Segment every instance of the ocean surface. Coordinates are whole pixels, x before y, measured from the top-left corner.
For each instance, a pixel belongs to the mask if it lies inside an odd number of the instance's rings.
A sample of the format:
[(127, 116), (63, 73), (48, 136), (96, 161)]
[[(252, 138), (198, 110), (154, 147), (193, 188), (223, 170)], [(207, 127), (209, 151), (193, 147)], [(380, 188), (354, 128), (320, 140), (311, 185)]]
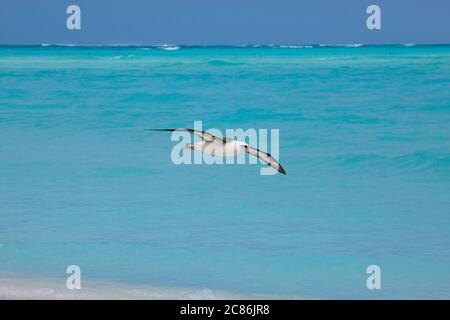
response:
[[(35, 290), (38, 279), (53, 279), (64, 287), (67, 265), (80, 265), (83, 281), (113, 283), (119, 286), (149, 286), (217, 291), (316, 298), (450, 298), (450, 46), (353, 46), (319, 47), (181, 47), (68, 47), (60, 46), (0, 47), (0, 272), (36, 279), (31, 287)], [(203, 120), (203, 128), (280, 129), (280, 160), (288, 175), (261, 176), (260, 165), (173, 165), (170, 155), (175, 144), (168, 133), (143, 131), (147, 128), (192, 127), (195, 120)], [(368, 265), (381, 267), (381, 290), (369, 290), (366, 286)], [(3, 276), (3, 296), (9, 297), (8, 288), (16, 289), (8, 276)]]

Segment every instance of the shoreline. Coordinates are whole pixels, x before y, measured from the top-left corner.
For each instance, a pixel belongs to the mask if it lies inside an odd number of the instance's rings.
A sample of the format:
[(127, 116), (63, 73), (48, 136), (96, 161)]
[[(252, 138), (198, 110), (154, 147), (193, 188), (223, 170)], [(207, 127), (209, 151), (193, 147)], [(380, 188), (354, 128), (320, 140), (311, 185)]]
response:
[(84, 280), (80, 290), (68, 290), (65, 285), (66, 278), (62, 277), (60, 279), (44, 277), (37, 277), (13, 273), (0, 273), (0, 300), (105, 300), (132, 300), (136, 299), (141, 300), (235, 300), (239, 299), (256, 300), (279, 299), (304, 299), (303, 297), (295, 296), (281, 296), (274, 295), (253, 293), (249, 294), (229, 291), (216, 290), (205, 288), (167, 287), (140, 285), (128, 285), (119, 283), (90, 281)]
[(280, 43), (276, 44), (268, 44), (264, 43), (258, 44), (205, 44), (206, 45), (198, 44), (125, 44), (87, 44), (65, 43), (40, 43), (18, 44), (0, 44), (0, 47), (31, 47), (54, 48), (62, 47), (67, 48), (143, 48), (167, 50), (189, 49), (212, 48), (247, 49), (300, 49), (323, 48), (339, 48), (384, 47), (403, 47), (407, 48), (416, 47), (435, 47), (450, 46), (450, 43), (429, 43), (419, 42), (415, 43), (411, 42), (407, 42), (403, 43), (317, 43), (295, 44), (284, 44)]

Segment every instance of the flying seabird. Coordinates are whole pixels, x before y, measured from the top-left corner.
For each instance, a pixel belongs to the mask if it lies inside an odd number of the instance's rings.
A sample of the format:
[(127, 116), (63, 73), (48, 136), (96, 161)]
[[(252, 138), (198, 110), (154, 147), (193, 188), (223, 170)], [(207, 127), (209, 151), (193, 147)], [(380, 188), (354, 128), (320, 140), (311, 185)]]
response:
[(196, 136), (200, 137), (202, 141), (186, 144), (186, 148), (218, 156), (226, 157), (237, 156), (246, 152), (254, 156), (259, 158), (271, 167), (283, 174), (286, 174), (286, 172), (279, 162), (268, 153), (252, 147), (246, 143), (226, 138), (221, 138), (204, 131), (189, 129), (144, 129), (150, 131), (184, 132), (188, 132)]

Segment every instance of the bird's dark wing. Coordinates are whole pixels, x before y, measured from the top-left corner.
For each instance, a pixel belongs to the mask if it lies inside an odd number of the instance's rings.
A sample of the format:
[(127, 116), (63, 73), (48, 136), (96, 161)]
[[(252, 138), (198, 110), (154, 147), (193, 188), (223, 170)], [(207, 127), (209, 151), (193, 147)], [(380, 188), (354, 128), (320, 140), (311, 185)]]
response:
[(153, 131), (157, 131), (178, 132), (188, 132), (199, 137), (203, 140), (209, 142), (215, 142), (213, 141), (225, 143), (230, 140), (226, 138), (221, 138), (204, 131), (200, 131), (192, 129), (146, 129), (144, 130)]
[(265, 152), (249, 146), (245, 146), (245, 151), (250, 154), (259, 158), (267, 164), (279, 172), (283, 174), (286, 174), (286, 172), (279, 162), (268, 153)]

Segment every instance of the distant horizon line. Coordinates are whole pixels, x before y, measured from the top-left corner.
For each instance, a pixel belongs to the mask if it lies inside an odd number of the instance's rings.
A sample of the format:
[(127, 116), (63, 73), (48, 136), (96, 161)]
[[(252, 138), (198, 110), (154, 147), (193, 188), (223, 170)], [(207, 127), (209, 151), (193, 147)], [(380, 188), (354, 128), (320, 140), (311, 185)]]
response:
[(138, 44), (132, 43), (128, 44), (124, 43), (122, 44), (118, 43), (104, 44), (85, 44), (63, 43), (41, 43), (19, 44), (0, 44), (0, 47), (146, 47), (173, 50), (179, 48), (191, 48), (214, 47), (245, 48), (286, 48), (295, 49), (310, 48), (333, 47), (346, 47), (350, 48), (365, 47), (394, 46), (408, 47), (423, 46), (448, 46), (450, 43), (414, 43), (386, 43), (382, 44), (356, 43), (326, 43), (304, 44), (172, 44), (168, 43), (158, 44)]

